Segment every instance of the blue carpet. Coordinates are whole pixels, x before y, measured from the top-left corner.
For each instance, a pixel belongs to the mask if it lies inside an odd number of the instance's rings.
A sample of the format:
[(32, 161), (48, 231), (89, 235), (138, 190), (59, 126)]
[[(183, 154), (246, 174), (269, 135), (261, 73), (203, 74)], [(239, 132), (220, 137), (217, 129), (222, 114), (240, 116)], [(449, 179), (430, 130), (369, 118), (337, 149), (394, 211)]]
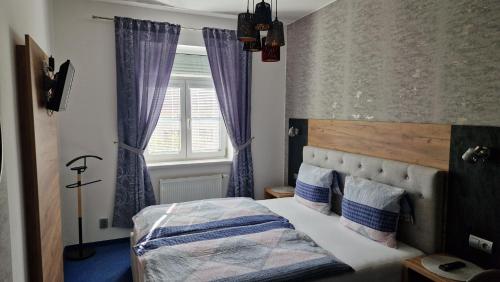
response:
[(95, 249), (97, 254), (85, 260), (78, 261), (64, 260), (64, 274), (66, 282), (98, 282), (105, 281), (128, 282), (132, 282), (132, 275), (130, 265), (130, 244), (128, 238), (88, 244), (85, 245)]

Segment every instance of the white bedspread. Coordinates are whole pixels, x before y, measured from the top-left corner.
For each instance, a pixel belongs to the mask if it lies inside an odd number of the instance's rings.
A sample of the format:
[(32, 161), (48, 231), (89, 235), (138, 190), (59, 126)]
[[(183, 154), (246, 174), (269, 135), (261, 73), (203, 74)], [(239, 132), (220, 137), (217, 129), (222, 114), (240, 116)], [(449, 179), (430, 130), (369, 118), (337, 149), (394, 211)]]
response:
[(390, 248), (368, 239), (342, 226), (339, 221), (340, 217), (335, 214), (329, 215), (325, 215), (304, 206), (298, 203), (292, 198), (282, 198), (276, 199), (257, 201), (276, 213), (288, 219), (294, 225), (296, 229), (308, 234), (313, 240), (323, 248), (331, 252), (339, 259), (353, 268), (355, 272), (332, 278), (331, 281), (339, 282), (366, 281), (377, 281), (392, 282), (401, 281), (402, 260), (423, 254), (422, 252), (399, 241), (397, 250)]

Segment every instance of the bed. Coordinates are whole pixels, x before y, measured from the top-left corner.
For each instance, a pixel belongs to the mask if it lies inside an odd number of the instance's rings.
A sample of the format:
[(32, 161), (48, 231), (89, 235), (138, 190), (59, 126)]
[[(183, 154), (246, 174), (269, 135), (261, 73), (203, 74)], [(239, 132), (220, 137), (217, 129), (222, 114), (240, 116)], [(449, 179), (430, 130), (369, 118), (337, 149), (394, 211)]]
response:
[(341, 282), (362, 281), (401, 281), (401, 261), (405, 259), (417, 256), (423, 254), (423, 252), (400, 241), (397, 249), (392, 249), (370, 240), (346, 228), (339, 223), (340, 216), (334, 214), (329, 216), (317, 212), (300, 204), (292, 198), (282, 198), (259, 201), (274, 212), (288, 218), (297, 230), (301, 230), (308, 234), (317, 244), (334, 254), (342, 261), (349, 265), (354, 269), (354, 273), (335, 277), (331, 279), (325, 279), (322, 281), (337, 281)]
[[(442, 250), (443, 240), (444, 196), (444, 173), (438, 169), (355, 154), (306, 146), (303, 151), (303, 158), (305, 163), (327, 168), (334, 169), (343, 176), (348, 175), (356, 176), (405, 189), (410, 196), (414, 211), (415, 223), (400, 222), (398, 233), (398, 248), (394, 249), (381, 245), (362, 236), (340, 225), (338, 214), (323, 215), (300, 204), (291, 198), (264, 200), (258, 202), (275, 213), (289, 220), (297, 230), (305, 233), (320, 246), (351, 267), (354, 271), (339, 275), (319, 279), (319, 281), (401, 281), (402, 260), (420, 255), (424, 253), (434, 253)], [(132, 251), (132, 269), (134, 281), (139, 282), (144, 280), (144, 269), (136, 254)], [(134, 246), (138, 240), (137, 232), (134, 228), (130, 242)]]

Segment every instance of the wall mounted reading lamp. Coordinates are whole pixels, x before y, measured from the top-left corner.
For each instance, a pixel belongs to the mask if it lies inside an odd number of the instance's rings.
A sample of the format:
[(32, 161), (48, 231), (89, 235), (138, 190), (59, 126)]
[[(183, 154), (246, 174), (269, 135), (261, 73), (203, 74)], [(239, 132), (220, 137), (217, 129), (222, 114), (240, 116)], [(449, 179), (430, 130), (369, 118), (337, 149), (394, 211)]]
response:
[(294, 137), (298, 135), (299, 135), (300, 132), (299, 129), (292, 126), (292, 127), (289, 128), (288, 135), (290, 137)]
[(483, 163), (487, 161), (490, 156), (491, 151), (490, 148), (483, 146), (476, 146), (475, 148), (471, 147), (462, 155), (462, 159), (467, 162), (473, 164), (478, 163), (476, 162), (482, 161)]

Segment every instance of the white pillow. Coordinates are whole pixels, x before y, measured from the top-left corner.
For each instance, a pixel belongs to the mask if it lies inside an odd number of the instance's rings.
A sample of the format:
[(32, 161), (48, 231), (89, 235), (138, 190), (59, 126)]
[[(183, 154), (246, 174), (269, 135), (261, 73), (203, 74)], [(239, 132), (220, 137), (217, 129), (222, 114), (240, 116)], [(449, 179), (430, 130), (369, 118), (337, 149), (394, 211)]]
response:
[(299, 172), (295, 190), (295, 199), (301, 204), (325, 214), (329, 214), (331, 209), (331, 188), (334, 176), (333, 170), (314, 166), (302, 162)]
[(341, 223), (345, 226), (370, 239), (378, 242), (389, 247), (397, 248), (396, 234), (400, 212), (400, 201), (405, 191), (399, 188), (357, 177), (347, 176), (344, 188), (344, 196), (342, 202), (342, 212)]

